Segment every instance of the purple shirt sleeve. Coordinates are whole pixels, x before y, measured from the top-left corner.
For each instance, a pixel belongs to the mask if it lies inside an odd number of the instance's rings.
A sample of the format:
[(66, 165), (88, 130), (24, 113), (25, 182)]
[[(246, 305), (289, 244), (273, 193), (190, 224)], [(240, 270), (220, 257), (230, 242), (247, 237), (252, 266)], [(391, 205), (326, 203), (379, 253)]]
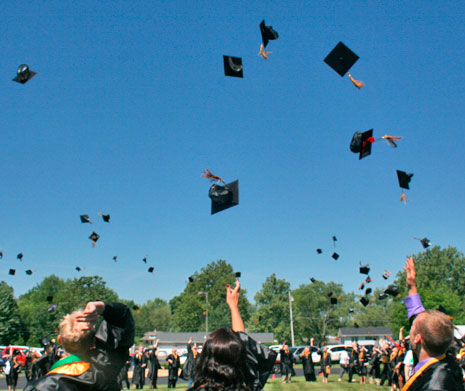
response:
[(422, 305), (421, 300), (419, 294), (414, 294), (403, 299), (407, 309), (408, 317), (409, 319), (413, 316), (425, 311), (425, 309)]

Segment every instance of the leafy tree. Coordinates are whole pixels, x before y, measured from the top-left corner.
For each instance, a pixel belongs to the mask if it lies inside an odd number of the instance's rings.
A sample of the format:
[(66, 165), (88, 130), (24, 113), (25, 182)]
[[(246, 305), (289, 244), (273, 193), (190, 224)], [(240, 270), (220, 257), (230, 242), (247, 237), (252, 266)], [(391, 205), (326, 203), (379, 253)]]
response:
[(254, 332), (274, 332), (275, 338), (279, 341), (290, 340), (291, 335), (290, 328), (289, 294), (290, 288), (290, 283), (283, 279), (278, 279), (274, 273), (265, 279), (261, 289), (254, 297), (256, 304), (256, 312), (254, 312), (248, 325), (248, 330)]
[(14, 297), (14, 293), (13, 288), (8, 285), (7, 283), (2, 281), (0, 284), (0, 345), (7, 345), (11, 343), (15, 343), (24, 333), (22, 322), (17, 310), (17, 303)]
[[(171, 310), (169, 305), (166, 301), (156, 297), (154, 300), (148, 300), (145, 304), (138, 306), (139, 310), (133, 312), (136, 328), (136, 336), (142, 337), (147, 332), (156, 330), (159, 331), (169, 331), (171, 323)], [(129, 307), (133, 309), (133, 306)]]
[[(234, 283), (235, 277), (232, 266), (222, 259), (209, 264), (193, 275), (193, 281), (187, 284), (183, 292), (170, 300), (170, 304), (172, 312), (172, 327), (174, 331), (200, 331), (205, 330), (206, 317), (204, 313), (206, 310), (206, 296), (198, 292), (208, 292), (208, 318), (209, 330), (213, 330), (220, 327), (231, 327), (230, 312), (225, 299), (226, 285)], [(246, 297), (246, 290), (241, 289), (241, 299), (239, 303), (240, 311), (245, 322), (249, 317), (249, 303)]]

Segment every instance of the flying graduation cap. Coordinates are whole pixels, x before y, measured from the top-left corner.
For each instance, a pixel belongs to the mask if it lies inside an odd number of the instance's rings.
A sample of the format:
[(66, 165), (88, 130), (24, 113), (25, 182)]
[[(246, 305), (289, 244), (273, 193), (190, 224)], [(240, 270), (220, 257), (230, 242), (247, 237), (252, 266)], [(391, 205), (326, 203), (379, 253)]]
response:
[[(359, 153), (359, 160), (370, 155), (372, 149), (372, 145), (376, 140), (373, 136), (373, 128), (363, 133), (358, 131), (353, 134), (352, 139), (350, 145), (350, 150), (354, 153)], [(379, 139), (386, 140), (392, 147), (397, 147), (396, 141), (402, 140), (402, 137), (385, 135)]]
[(385, 294), (390, 295), (394, 297), (398, 296), (399, 294), (398, 287), (395, 285), (389, 285), (384, 292)]
[(78, 273), (79, 272), (85, 269), (80, 267), (81, 266), (76, 266), (75, 269)]
[(335, 260), (337, 260), (339, 258), (339, 254), (335, 252), (332, 254), (332, 258)]
[(269, 41), (271, 40), (275, 40), (279, 38), (279, 34), (271, 27), (273, 26), (266, 26), (265, 24), (265, 20), (261, 20), (263, 21), (260, 24), (260, 29), (262, 40), (263, 46), (265, 47), (267, 46)]
[(348, 73), (349, 78), (354, 85), (357, 89), (361, 89), (365, 84), (361, 81), (355, 80), (349, 72), (351, 68), (358, 60), (360, 56), (357, 55), (343, 43), (339, 42), (323, 61), (328, 65), (337, 73), (343, 78)]
[(209, 196), (211, 200), (211, 213), (212, 215), (219, 212), (239, 204), (239, 187), (238, 180), (230, 183), (223, 186), (219, 185), (220, 182), (224, 183), (224, 181), (221, 177), (214, 175), (207, 169), (204, 170), (206, 171), (200, 175), (203, 177), (217, 182), (209, 188)]
[[(409, 189), (409, 184), (414, 174), (412, 173), (407, 173), (403, 171), (397, 170), (396, 169), (399, 185), (402, 189)], [(400, 201), (403, 201), (406, 205), (407, 201), (404, 191), (402, 191), (402, 195), (401, 196)]]
[(310, 280), (313, 284), (314, 283), (317, 281), (314, 277), (311, 277)]
[(365, 296), (369, 295), (372, 291), (372, 289), (371, 288), (367, 288), (365, 291)]
[(241, 272), (235, 272), (235, 278), (238, 279), (241, 277)]
[(333, 243), (334, 247), (336, 247), (337, 237), (336, 236), (332, 236)]
[(364, 296), (360, 299), (360, 303), (365, 307), (368, 305), (370, 301), (369, 300), (366, 296)]
[(361, 274), (365, 274), (368, 275), (370, 270), (369, 264), (364, 265), (362, 266), (360, 262), (360, 267), (359, 269)]
[(383, 278), (383, 279), (387, 280), (389, 277), (391, 273), (390, 271), (386, 270), (385, 270), (382, 276)]
[(189, 276), (188, 279), (188, 280), (190, 283), (194, 282), (194, 277), (193, 276)]
[(315, 251), (319, 254), (322, 254), (322, 249), (319, 248)]
[(143, 258), (142, 261), (145, 263), (147, 263), (147, 256)]
[(38, 73), (31, 70), (30, 70), (28, 65), (24, 64), (23, 64), (18, 67), (17, 72), (17, 76), (14, 78), (12, 80), (21, 84), (25, 84), (37, 74)]
[(80, 215), (81, 224), (82, 223), (88, 223), (92, 224), (92, 221), (91, 221), (89, 216), (87, 215)]
[(423, 248), (425, 249), (431, 246), (432, 244), (432, 242), (428, 239), (426, 237), (422, 239), (416, 238), (413, 239), (418, 240), (419, 240)]
[(16, 271), (15, 269), (9, 269), (9, 275), (15, 275)]
[(19, 253), (17, 256), (17, 259), (21, 261), (22, 261), (23, 257), (23, 253)]
[(154, 267), (149, 267), (148, 270), (149, 273), (153, 273), (154, 269)]
[(98, 215), (102, 217), (104, 221), (105, 222), (109, 223), (110, 221), (110, 217), (109, 213), (108, 215), (105, 215), (100, 212), (98, 212)]
[(224, 55), (223, 58), (224, 64), (224, 68), (225, 76), (229, 76), (234, 77), (243, 78), (243, 71), (242, 58), (238, 57), (228, 56)]
[(24, 272), (28, 275), (32, 275), (34, 271), (34, 270), (29, 269)]
[(92, 246), (95, 247), (100, 237), (96, 232), (93, 232), (89, 237), (89, 238), (92, 242)]
[(4, 258), (3, 257), (3, 251), (0, 251), (0, 259)]
[(118, 256), (113, 256), (112, 260), (113, 259), (116, 263), (117, 262)]

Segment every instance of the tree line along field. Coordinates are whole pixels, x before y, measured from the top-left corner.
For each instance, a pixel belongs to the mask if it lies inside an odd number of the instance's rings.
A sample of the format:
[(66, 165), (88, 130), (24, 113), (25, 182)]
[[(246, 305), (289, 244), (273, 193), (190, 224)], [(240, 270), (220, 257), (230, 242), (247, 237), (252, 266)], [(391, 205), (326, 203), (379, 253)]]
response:
[[(209, 330), (230, 326), (230, 317), (224, 294), (224, 286), (233, 282), (235, 278), (232, 266), (223, 259), (207, 265), (193, 275), (192, 282), (187, 282), (182, 292), (168, 301), (156, 298), (140, 303), (118, 297), (117, 293), (99, 276), (87, 276), (65, 280), (53, 275), (47, 277), (25, 294), (15, 299), (13, 287), (0, 281), (0, 345), (16, 344), (38, 346), (41, 338), (56, 333), (59, 320), (66, 314), (77, 308), (82, 308), (90, 300), (119, 301), (125, 303), (132, 309), (136, 324), (136, 342), (148, 331), (175, 331), (192, 332), (205, 330), (205, 297), (197, 293), (201, 291), (209, 291), (209, 309), (208, 314)], [(315, 337), (315, 344), (323, 343), (327, 335), (336, 335), (339, 327), (352, 327), (356, 324), (361, 327), (391, 326), (395, 334), (402, 326), (408, 327), (407, 315), (401, 297), (389, 297), (383, 300), (377, 298), (382, 289), (375, 289), (366, 308), (359, 302), (362, 292), (344, 292), (342, 285), (332, 281), (309, 282), (292, 289), (294, 328), (296, 344), (302, 344)], [(434, 247), (414, 255), (417, 271), (417, 284), (425, 308), (437, 308), (442, 304), (448, 315), (454, 317), (454, 323), (462, 325), (465, 321), (465, 284), (465, 259), (462, 253), (452, 247), (444, 248)], [(273, 332), (277, 341), (290, 340), (289, 292), (292, 288), (287, 280), (278, 278), (274, 273), (267, 277), (254, 297), (254, 304), (249, 301), (246, 288), (241, 290), (240, 309), (249, 332)], [(405, 273), (401, 270), (387, 282), (397, 285), (401, 296), (405, 295)], [(330, 304), (328, 292), (340, 298), (335, 306)], [(46, 299), (53, 296), (53, 303)]]

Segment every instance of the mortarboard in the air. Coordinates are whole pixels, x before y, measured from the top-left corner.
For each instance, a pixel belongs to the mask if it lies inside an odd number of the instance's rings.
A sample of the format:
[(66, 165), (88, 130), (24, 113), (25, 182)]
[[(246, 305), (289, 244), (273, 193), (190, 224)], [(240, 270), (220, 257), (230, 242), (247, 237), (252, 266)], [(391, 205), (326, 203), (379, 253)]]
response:
[(140, 312), (140, 307), (137, 305), (133, 305), (133, 310), (137, 311), (135, 312)]
[(145, 263), (147, 263), (147, 257), (145, 257), (141, 260)]
[(117, 262), (118, 256), (114, 256), (112, 259), (116, 262)]
[(188, 279), (191, 284), (194, 280), (194, 277), (192, 276), (191, 275)]
[(76, 268), (75, 266), (75, 270), (79, 272), (84, 269), (80, 268), (82, 267), (77, 266)]
[(373, 136), (373, 129), (371, 129), (363, 133), (356, 131), (353, 136), (350, 145), (350, 150), (354, 153), (359, 153), (359, 160), (360, 160), (367, 156), (371, 155), (372, 143), (376, 142)]
[(241, 272), (236, 272), (235, 275), (236, 279), (240, 278), (241, 276)]
[(322, 250), (318, 248), (316, 251), (318, 254), (322, 254)]
[(110, 221), (110, 217), (109, 213), (108, 215), (105, 215), (100, 212), (98, 212), (98, 215), (102, 217), (105, 222), (109, 223)]
[(380, 300), (386, 299), (388, 296), (386, 293), (379, 293), (378, 298)]
[(89, 216), (87, 215), (80, 215), (81, 224), (82, 223), (88, 223), (92, 224), (92, 221), (91, 221)]
[(237, 205), (239, 204), (239, 184), (237, 180), (223, 186), (217, 184), (213, 184), (209, 190), (209, 196), (211, 199), (211, 215), (212, 215)]
[(360, 300), (360, 302), (365, 308), (369, 303), (369, 299), (367, 297), (363, 296)]
[(264, 47), (266, 47), (270, 39), (271, 40), (276, 40), (279, 36), (279, 34), (271, 27), (273, 26), (266, 26), (265, 24), (265, 20), (261, 20), (263, 21), (260, 24), (260, 30)]
[(224, 63), (224, 71), (226, 76), (236, 77), (243, 78), (243, 71), (242, 58), (238, 57), (228, 56), (224, 55), (223, 57)]
[(383, 279), (387, 280), (389, 277), (391, 273), (390, 271), (386, 270), (385, 270), (382, 276), (383, 278)]
[[(403, 171), (397, 170), (396, 170), (398, 178), (399, 186), (403, 189), (409, 189), (409, 184), (414, 174), (412, 173), (407, 173)], [(406, 197), (404, 191), (402, 191), (402, 194), (400, 200), (404, 202), (405, 203), (407, 202)]]
[(28, 275), (32, 275), (33, 274), (33, 270), (29, 269), (24, 272)]
[(96, 232), (93, 232), (89, 237), (89, 238), (92, 242), (93, 247), (95, 247), (96, 244), (100, 237)]
[(0, 251), (0, 259), (4, 258), (3, 257), (3, 253), (4, 252)]
[(367, 280), (364, 280), (359, 287), (359, 291), (360, 290), (364, 289), (366, 281)]
[(327, 293), (328, 298), (329, 297), (333, 296), (333, 292), (331, 291)]
[(425, 248), (425, 249), (431, 246), (432, 244), (430, 240), (425, 237), (425, 238), (422, 239), (414, 238), (415, 240), (419, 240), (423, 248)]
[(9, 269), (9, 275), (15, 275), (16, 271), (15, 269)]
[(394, 297), (399, 295), (398, 287), (395, 285), (389, 285), (384, 292), (385, 293), (389, 295), (394, 296)]
[(368, 276), (365, 281), (367, 282), (365, 283), (371, 283), (372, 282), (372, 278), (371, 280), (370, 276)]
[(317, 281), (315, 278), (311, 277), (310, 280), (313, 284), (314, 283)]
[(371, 288), (367, 288), (365, 291), (365, 296), (369, 295), (372, 291), (372, 289)]
[(53, 296), (47, 296), (46, 299), (47, 302), (52, 302), (53, 300)]
[(18, 67), (17, 72), (17, 76), (11, 80), (19, 83), (24, 84), (34, 77), (37, 73), (29, 69), (29, 65), (23, 64)]
[(332, 237), (334, 248), (336, 245), (337, 237), (335, 236)]
[(23, 257), (23, 253), (19, 253), (17, 256), (17, 259), (21, 261), (22, 261)]
[(336, 297), (331, 297), (330, 300), (331, 305), (337, 305), (338, 303), (338, 298)]
[(154, 269), (154, 267), (149, 267), (148, 270), (149, 273), (153, 273)]
[(350, 68), (354, 65), (359, 58), (354, 52), (341, 42), (339, 42), (323, 61), (328, 65), (342, 77), (347, 73), (352, 83), (360, 90), (365, 84), (361, 81), (355, 80), (349, 72)]
[(338, 255), (335, 251), (332, 256), (333, 259), (337, 260), (339, 257), (339, 253)]
[(368, 275), (370, 270), (369, 264), (365, 264), (367, 265), (360, 266), (360, 273), (363, 274), (364, 274)]

